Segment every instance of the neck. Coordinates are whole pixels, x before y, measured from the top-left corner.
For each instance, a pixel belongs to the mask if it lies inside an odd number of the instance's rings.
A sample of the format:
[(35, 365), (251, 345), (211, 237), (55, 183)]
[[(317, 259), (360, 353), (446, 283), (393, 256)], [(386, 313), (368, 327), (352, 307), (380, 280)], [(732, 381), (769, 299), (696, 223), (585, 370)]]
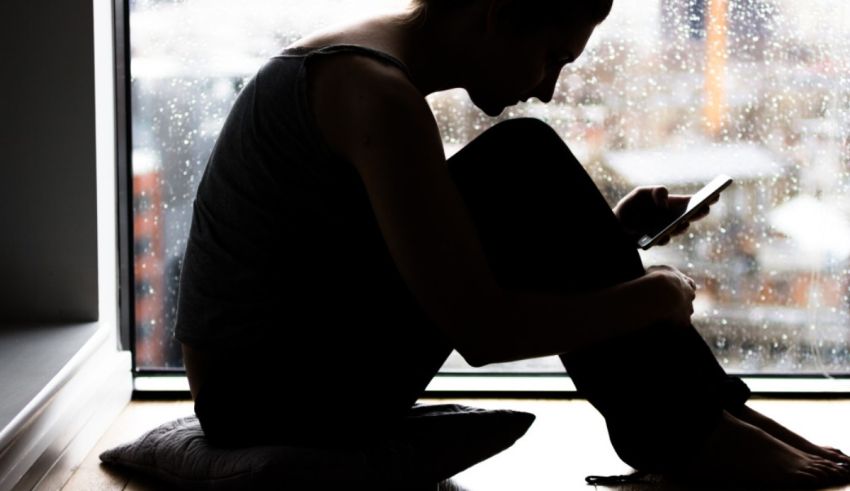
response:
[(405, 22), (405, 18), (395, 22), (392, 35), (395, 39), (399, 57), (409, 69), (414, 84), (423, 96), (440, 91), (464, 87), (464, 67), (469, 65), (464, 55), (469, 51), (467, 38), (461, 34), (469, 27), (461, 25), (463, 16), (431, 16), (424, 22), (416, 24)]

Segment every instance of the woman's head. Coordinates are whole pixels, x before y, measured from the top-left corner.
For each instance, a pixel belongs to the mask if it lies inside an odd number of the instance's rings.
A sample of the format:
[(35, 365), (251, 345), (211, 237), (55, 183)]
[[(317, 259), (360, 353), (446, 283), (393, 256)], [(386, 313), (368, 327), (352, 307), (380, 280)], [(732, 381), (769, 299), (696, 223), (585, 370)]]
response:
[[(612, 8), (613, 0), (511, 0), (507, 1), (494, 2), (502, 5), (502, 12), (505, 20), (519, 32), (528, 32), (545, 27), (569, 25), (570, 23), (587, 25), (588, 24), (597, 25), (607, 18)], [(417, 17), (423, 19), (430, 15), (445, 13), (468, 5), (478, 0), (411, 0)]]
[(413, 0), (415, 22), (422, 23), (466, 15), (470, 26), (465, 35), (465, 49), (469, 50), (469, 62), (464, 68), (464, 85), (476, 105), (490, 115), (498, 115), (504, 108), (535, 96), (545, 103), (551, 100), (558, 77), (563, 66), (575, 60), (584, 49), (595, 27), (607, 17), (611, 10), (613, 0)]

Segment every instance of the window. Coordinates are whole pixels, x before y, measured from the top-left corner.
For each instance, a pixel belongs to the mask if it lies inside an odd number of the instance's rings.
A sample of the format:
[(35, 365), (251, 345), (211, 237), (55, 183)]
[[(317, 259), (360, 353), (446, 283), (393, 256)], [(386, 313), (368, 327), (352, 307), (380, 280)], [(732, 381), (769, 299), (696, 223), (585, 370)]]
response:
[[(850, 369), (850, 99), (850, 5), (841, 0), (616, 0), (612, 16), (598, 28), (584, 56), (563, 71), (554, 100), (546, 106), (535, 100), (509, 109), (495, 121), (480, 113), (460, 90), (430, 96), (449, 155), (499, 119), (533, 115), (553, 125), (582, 161), (612, 204), (634, 186), (666, 183), (674, 192), (691, 193), (720, 172), (737, 180), (705, 220), (669, 246), (644, 253), (645, 262), (675, 265), (695, 277), (700, 285), (694, 322), (722, 363), (731, 372), (801, 374), (819, 373), (846, 374)], [(192, 198), (216, 135), (237, 93), (268, 56), (313, 29), (366, 13), (404, 5), (404, 0), (243, 0), (130, 0), (132, 118), (137, 367), (151, 369), (179, 367), (179, 351), (171, 338), (180, 263), (190, 222)], [(496, 372), (562, 372), (558, 359), (542, 359), (487, 367)], [(443, 369), (460, 372), (470, 369), (455, 355)]]

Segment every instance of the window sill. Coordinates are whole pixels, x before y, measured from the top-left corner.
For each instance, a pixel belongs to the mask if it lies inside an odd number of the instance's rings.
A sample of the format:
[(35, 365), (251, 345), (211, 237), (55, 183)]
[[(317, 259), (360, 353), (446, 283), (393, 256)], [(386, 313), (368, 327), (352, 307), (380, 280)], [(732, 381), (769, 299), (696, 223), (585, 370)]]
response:
[[(561, 375), (546, 374), (534, 375), (487, 375), (455, 374), (446, 373), (436, 376), (426, 389), (426, 397), (539, 398), (579, 398), (569, 377)], [(850, 398), (850, 377), (832, 378), (821, 376), (747, 376), (743, 378), (755, 396), (768, 396), (774, 398)], [(156, 395), (178, 397), (188, 397), (188, 381), (184, 375), (164, 375), (152, 376), (138, 375), (133, 382), (136, 396), (142, 398)]]

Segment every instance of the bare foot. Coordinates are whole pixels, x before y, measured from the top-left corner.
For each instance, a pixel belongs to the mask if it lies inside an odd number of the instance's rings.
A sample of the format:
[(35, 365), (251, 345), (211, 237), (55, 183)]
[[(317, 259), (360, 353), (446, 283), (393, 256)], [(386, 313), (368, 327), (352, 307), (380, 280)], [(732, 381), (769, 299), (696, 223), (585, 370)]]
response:
[(743, 421), (759, 428), (780, 440), (794, 447), (807, 453), (821, 457), (850, 466), (850, 458), (838, 449), (830, 447), (817, 445), (797, 434), (768, 417), (744, 405), (741, 409), (733, 413), (735, 417)]
[(747, 485), (780, 488), (788, 487), (817, 488), (850, 483), (850, 470), (831, 460), (802, 451), (786, 443), (755, 426), (739, 419), (724, 411), (721, 421), (709, 437), (704, 448), (678, 477), (703, 482), (726, 485)]

